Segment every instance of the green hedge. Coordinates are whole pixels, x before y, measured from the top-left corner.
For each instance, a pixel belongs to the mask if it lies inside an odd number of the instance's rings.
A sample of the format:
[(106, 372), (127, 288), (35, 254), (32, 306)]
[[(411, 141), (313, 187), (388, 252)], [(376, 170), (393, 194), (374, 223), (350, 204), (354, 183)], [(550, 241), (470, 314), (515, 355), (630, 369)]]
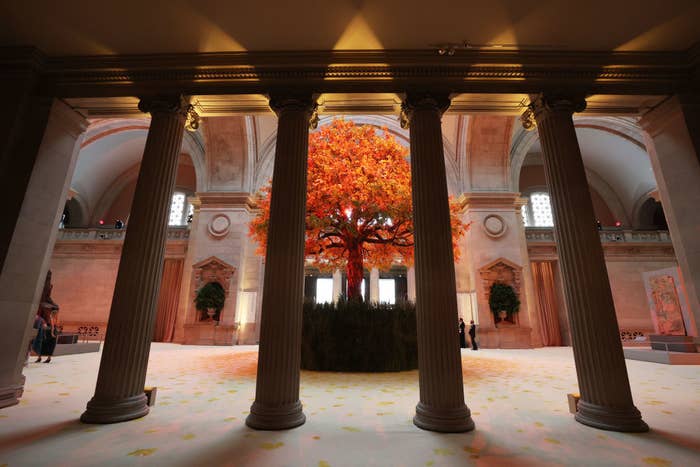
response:
[(316, 304), (312, 302), (305, 302), (303, 312), (302, 351), (302, 369), (325, 371), (379, 372), (412, 370), (418, 367), (415, 306), (409, 302), (398, 305), (371, 304), (355, 301), (340, 300), (337, 304)]

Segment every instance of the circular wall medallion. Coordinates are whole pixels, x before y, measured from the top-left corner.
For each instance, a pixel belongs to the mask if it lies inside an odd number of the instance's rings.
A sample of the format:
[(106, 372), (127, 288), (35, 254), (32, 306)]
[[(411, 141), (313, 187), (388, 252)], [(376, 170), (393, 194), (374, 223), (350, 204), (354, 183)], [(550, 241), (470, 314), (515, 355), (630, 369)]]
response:
[(230, 218), (224, 214), (218, 214), (211, 220), (208, 226), (208, 230), (211, 235), (215, 237), (222, 237), (226, 235), (229, 231), (231, 224)]
[(496, 238), (500, 237), (505, 234), (507, 228), (507, 224), (502, 217), (494, 214), (490, 214), (484, 218), (482, 225), (486, 234), (492, 238)]

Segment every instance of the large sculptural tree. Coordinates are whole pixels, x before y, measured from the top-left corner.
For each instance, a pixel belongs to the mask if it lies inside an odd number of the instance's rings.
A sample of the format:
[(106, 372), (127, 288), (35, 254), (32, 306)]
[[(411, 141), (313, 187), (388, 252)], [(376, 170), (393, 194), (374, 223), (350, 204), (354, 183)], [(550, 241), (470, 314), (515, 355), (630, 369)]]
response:
[[(399, 144), (387, 130), (379, 131), (368, 125), (359, 126), (350, 121), (336, 120), (310, 135), (309, 143), (306, 218), (306, 236), (305, 255), (321, 270), (345, 269), (348, 280), (347, 299), (361, 299), (361, 285), (364, 267), (387, 269), (397, 260), (409, 267), (413, 262), (413, 226), (410, 169), (407, 149)], [(260, 194), (258, 203), (259, 215), (250, 223), (250, 234), (261, 246), (257, 252), (264, 254), (269, 219), (270, 189), (269, 183)], [(455, 241), (464, 233), (466, 227), (457, 217), (457, 206), (451, 202), (453, 243), (457, 260), (459, 252)]]

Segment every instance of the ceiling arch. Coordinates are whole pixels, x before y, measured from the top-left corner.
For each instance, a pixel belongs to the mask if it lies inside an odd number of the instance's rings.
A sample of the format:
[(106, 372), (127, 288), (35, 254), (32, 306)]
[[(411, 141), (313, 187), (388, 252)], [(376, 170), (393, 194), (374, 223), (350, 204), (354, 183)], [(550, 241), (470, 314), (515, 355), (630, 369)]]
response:
[[(598, 193), (612, 203), (608, 206), (621, 220), (625, 218), (628, 222), (634, 222), (635, 207), (640, 199), (656, 187), (656, 183), (649, 158), (644, 146), (642, 131), (633, 119), (618, 117), (584, 117), (574, 117), (574, 122), (584, 164), (588, 174), (593, 173)], [(518, 190), (520, 173), (526, 156), (542, 154), (537, 131), (527, 132), (520, 127), (515, 129), (510, 153), (511, 163), (511, 185), (514, 191)], [(593, 180), (589, 178), (589, 183), (593, 184)]]
[[(71, 183), (71, 188), (77, 195), (86, 213), (85, 219), (92, 219), (103, 203), (105, 194), (123, 174), (139, 164), (142, 158), (150, 122), (146, 117), (139, 119), (108, 119), (92, 121), (88, 128), (78, 156), (78, 159)], [(190, 156), (195, 169), (197, 189), (202, 191), (208, 185), (204, 161), (205, 147), (200, 133), (184, 132), (182, 151)]]

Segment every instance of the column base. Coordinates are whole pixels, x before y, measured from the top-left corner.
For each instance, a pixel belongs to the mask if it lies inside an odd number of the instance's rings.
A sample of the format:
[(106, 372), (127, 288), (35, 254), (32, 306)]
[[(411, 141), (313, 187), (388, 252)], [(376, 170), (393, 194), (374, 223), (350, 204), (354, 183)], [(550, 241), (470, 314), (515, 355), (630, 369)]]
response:
[(586, 425), (605, 430), (621, 432), (645, 432), (649, 431), (649, 427), (642, 419), (641, 414), (637, 408), (633, 406), (628, 409), (619, 409), (602, 406), (579, 400), (578, 405), (578, 410), (575, 416), (575, 420)]
[(474, 429), (475, 425), (471, 417), (471, 413), (469, 409), (466, 405), (453, 409), (440, 409), (427, 406), (420, 401), (416, 407), (416, 414), (413, 419), (414, 424), (419, 428), (430, 431), (450, 433), (466, 432)]
[(143, 417), (149, 413), (149, 408), (147, 404), (147, 398), (145, 394), (141, 393), (139, 395), (117, 400), (100, 400), (94, 397), (88, 402), (86, 410), (79, 419), (84, 423), (97, 424), (106, 424), (122, 422)]
[(23, 393), (23, 384), (18, 384), (0, 388), (0, 408), (12, 406), (18, 404), (21, 397)]
[(251, 407), (250, 413), (245, 421), (246, 425), (253, 429), (262, 430), (282, 430), (294, 428), (305, 423), (306, 418), (302, 410), (302, 405), (300, 401), (280, 407), (275, 407), (267, 406), (255, 401)]

